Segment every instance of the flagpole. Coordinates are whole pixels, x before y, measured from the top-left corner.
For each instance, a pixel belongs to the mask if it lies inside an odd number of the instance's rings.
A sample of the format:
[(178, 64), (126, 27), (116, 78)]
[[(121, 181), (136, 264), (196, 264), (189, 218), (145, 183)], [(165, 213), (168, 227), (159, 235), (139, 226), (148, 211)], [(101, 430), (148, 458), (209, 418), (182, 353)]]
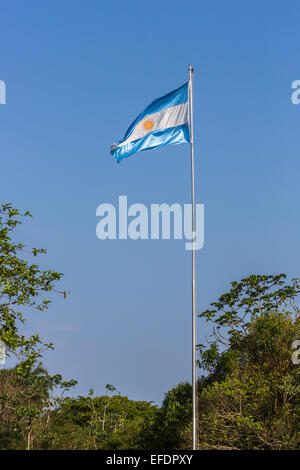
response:
[(193, 76), (194, 70), (190, 64), (189, 67), (189, 112), (190, 132), (191, 154), (191, 188), (192, 210), (192, 231), (193, 235), (192, 246), (192, 450), (198, 450), (198, 404), (197, 381), (196, 347), (197, 342), (196, 327), (196, 304), (195, 281), (195, 210), (194, 187), (194, 151), (193, 128)]

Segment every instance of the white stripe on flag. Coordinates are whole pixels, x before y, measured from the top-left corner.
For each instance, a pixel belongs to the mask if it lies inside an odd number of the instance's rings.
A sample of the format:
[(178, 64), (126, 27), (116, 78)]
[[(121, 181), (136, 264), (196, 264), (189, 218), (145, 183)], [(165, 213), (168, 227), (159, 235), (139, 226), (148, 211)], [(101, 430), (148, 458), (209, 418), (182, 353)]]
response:
[[(157, 130), (160, 130), (177, 126), (180, 126), (188, 122), (188, 102), (173, 106), (147, 116), (138, 122), (130, 136), (123, 142), (117, 145), (121, 147), (131, 142), (141, 138), (145, 136), (150, 132)], [(152, 127), (147, 129), (145, 126), (148, 121)]]

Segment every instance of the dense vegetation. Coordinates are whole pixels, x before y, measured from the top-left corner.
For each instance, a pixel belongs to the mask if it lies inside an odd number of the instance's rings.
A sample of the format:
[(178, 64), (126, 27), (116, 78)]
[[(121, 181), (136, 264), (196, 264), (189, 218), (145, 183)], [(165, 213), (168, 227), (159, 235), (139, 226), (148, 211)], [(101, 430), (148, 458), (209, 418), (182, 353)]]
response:
[[(161, 407), (145, 401), (134, 401), (120, 395), (113, 386), (108, 384), (104, 395), (96, 397), (91, 389), (88, 396), (67, 397), (69, 391), (77, 382), (73, 380), (66, 381), (58, 374), (51, 377), (39, 361), (45, 348), (51, 348), (53, 344), (44, 344), (37, 334), (26, 338), (21, 332), (25, 308), (46, 309), (50, 300), (42, 296), (52, 292), (66, 294), (55, 289), (56, 283), (63, 276), (58, 272), (42, 270), (35, 264), (25, 260), (29, 254), (23, 244), (12, 241), (13, 234), (22, 216), (9, 205), (2, 205), (0, 212), (0, 337), (9, 355), (15, 355), (18, 364), (12, 369), (0, 369), (0, 449), (186, 449), (191, 447), (191, 387), (189, 383), (181, 383), (166, 393)], [(300, 332), (299, 311), (295, 302), (300, 289), (297, 280), (287, 283), (284, 273), (273, 276), (253, 275), (231, 284), (231, 290), (212, 304), (212, 308), (201, 313), (200, 318), (212, 323), (212, 335), (207, 347), (199, 344), (199, 366), (204, 373), (199, 380), (199, 443), (201, 449), (300, 449), (300, 353), (296, 349)], [(36, 256), (46, 250), (32, 248), (31, 255)]]

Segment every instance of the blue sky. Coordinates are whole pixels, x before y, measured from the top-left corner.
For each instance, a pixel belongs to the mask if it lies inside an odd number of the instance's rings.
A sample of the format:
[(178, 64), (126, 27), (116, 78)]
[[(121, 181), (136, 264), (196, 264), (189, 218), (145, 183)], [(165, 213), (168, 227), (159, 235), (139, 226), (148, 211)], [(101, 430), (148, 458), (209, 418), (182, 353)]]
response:
[[(230, 282), (252, 273), (286, 273), (290, 277), (299, 276), (299, 129), (300, 107), (291, 103), (291, 83), (300, 77), (298, 53), (300, 8), (298, 2), (238, 1), (141, 2), (59, 1), (1, 1), (0, 40), (2, 50), (0, 77), (7, 85), (7, 104), (0, 107), (1, 202), (12, 202), (16, 207), (33, 212), (35, 218), (20, 228), (19, 235), (29, 246), (46, 247), (49, 253), (40, 262), (65, 274), (61, 287), (72, 291), (67, 300), (57, 299), (45, 313), (29, 312), (27, 329), (39, 332), (45, 340), (52, 340), (57, 348), (44, 357), (49, 371), (80, 380), (75, 393), (85, 394), (91, 387), (100, 395), (108, 382), (133, 399), (161, 401), (165, 392), (180, 381), (191, 378), (191, 255), (180, 240), (115, 240), (101, 241), (96, 238), (96, 207), (103, 202), (117, 203), (119, 195), (128, 195), (128, 203), (190, 203), (190, 161), (188, 145), (172, 146), (138, 154), (117, 165), (109, 153), (109, 146), (122, 136), (137, 114), (153, 99), (183, 84), (187, 79), (188, 63), (194, 65), (195, 151), (196, 201), (205, 204), (205, 246), (197, 255), (197, 313), (228, 289)], [(198, 342), (204, 342), (209, 329), (199, 321)]]

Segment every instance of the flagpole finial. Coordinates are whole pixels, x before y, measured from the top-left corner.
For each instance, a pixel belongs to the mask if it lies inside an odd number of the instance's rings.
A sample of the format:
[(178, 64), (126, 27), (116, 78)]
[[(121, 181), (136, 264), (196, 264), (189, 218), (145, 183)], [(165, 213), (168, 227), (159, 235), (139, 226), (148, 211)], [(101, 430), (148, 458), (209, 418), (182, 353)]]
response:
[(189, 71), (192, 75), (194, 73), (194, 69), (193, 68), (190, 63), (189, 67)]

